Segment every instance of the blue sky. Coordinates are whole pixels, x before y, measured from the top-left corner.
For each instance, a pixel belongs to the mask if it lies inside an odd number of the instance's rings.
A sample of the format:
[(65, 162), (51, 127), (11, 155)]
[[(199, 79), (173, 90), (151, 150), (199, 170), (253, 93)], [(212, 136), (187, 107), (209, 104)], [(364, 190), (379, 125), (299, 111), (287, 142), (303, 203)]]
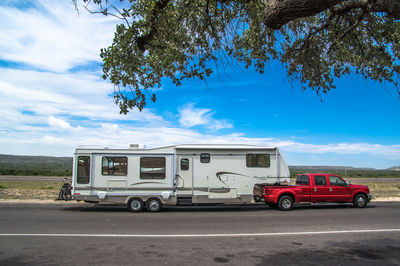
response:
[(400, 99), (393, 85), (376, 83), (354, 75), (338, 80), (337, 89), (320, 98), (311, 90), (302, 91), (296, 82), (291, 85), (282, 67), (277, 63), (272, 63), (261, 76), (252, 69), (232, 68), (213, 74), (206, 84), (196, 80), (188, 80), (180, 87), (176, 87), (168, 80), (164, 80), (162, 88), (156, 90), (158, 102), (149, 104), (143, 112), (134, 111), (125, 116), (121, 115), (111, 96), (113, 89), (112, 85), (101, 80), (101, 61), (98, 55), (100, 49), (111, 44), (115, 24), (119, 22), (109, 17), (89, 15), (82, 9), (78, 15), (69, 1), (39, 0), (27, 6), (25, 1), (1, 1), (0, 6), (0, 104), (0, 153), (5, 154), (72, 156), (74, 148), (80, 145), (95, 145), (111, 147), (128, 147), (130, 143), (141, 143), (149, 147), (186, 143), (245, 143), (280, 147), (289, 165), (338, 165), (385, 168), (400, 164)]

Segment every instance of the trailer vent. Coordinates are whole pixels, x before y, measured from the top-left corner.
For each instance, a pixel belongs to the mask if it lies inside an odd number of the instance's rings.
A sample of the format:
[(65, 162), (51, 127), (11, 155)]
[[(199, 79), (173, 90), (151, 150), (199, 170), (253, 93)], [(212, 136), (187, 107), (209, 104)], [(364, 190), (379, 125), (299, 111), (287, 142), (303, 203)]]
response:
[(129, 148), (132, 149), (144, 149), (145, 147), (145, 145), (141, 144), (130, 144)]

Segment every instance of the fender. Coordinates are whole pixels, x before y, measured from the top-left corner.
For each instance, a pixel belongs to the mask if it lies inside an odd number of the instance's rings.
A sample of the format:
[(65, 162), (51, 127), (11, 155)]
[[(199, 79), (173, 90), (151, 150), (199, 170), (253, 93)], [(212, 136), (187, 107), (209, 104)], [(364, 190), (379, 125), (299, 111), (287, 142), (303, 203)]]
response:
[(274, 203), (277, 204), (279, 200), (279, 198), (283, 195), (288, 195), (293, 197), (295, 203), (296, 201), (297, 203), (297, 196), (294, 190), (290, 189), (285, 189), (279, 192), (274, 200)]
[(363, 189), (359, 188), (357, 188), (351, 191), (352, 193), (352, 199), (350, 200), (353, 200), (355, 196), (355, 195), (360, 194), (360, 193), (365, 195), (368, 196), (368, 192)]

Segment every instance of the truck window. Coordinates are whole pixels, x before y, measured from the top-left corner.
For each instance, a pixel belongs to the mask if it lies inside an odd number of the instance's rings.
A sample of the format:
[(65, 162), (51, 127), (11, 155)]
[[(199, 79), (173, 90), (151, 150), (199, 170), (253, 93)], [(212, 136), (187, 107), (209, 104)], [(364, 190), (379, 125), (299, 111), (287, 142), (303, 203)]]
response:
[(80, 184), (88, 184), (90, 179), (90, 157), (88, 156), (78, 156), (78, 160), (77, 177), (77, 183)]
[(315, 185), (324, 186), (326, 185), (326, 177), (324, 176), (314, 176)]
[(166, 160), (165, 157), (141, 157), (140, 160), (140, 178), (143, 179), (165, 179)]
[(336, 176), (329, 176), (329, 178), (331, 186), (341, 186), (345, 187), (346, 185), (345, 181), (340, 178)]
[(307, 175), (299, 175), (297, 178), (296, 183), (299, 184), (309, 184), (309, 176)]
[(270, 155), (268, 154), (246, 154), (246, 166), (249, 167), (266, 167), (266, 168), (270, 167)]
[(189, 170), (189, 159), (183, 158), (182, 160), (181, 158), (181, 162), (180, 169), (183, 171), (185, 171)]
[(113, 175), (122, 176), (127, 175), (127, 157), (102, 157), (102, 175)]

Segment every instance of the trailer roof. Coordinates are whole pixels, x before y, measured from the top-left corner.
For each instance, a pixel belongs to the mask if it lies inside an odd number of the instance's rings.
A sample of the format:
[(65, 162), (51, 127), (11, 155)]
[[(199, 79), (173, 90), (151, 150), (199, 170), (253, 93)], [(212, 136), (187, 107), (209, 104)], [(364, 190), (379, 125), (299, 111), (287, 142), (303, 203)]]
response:
[(77, 147), (76, 150), (83, 151), (97, 151), (97, 152), (106, 150), (109, 152), (122, 152), (120, 151), (129, 152), (148, 151), (148, 152), (152, 151), (156, 151), (173, 152), (174, 149), (179, 150), (274, 150), (278, 148), (274, 147), (268, 147), (256, 145), (238, 144), (180, 144), (182, 145), (177, 145), (161, 147), (151, 148), (128, 148), (124, 149), (118, 148), (110, 148), (92, 147), (88, 146), (84, 147)]
[(268, 147), (256, 145), (238, 144), (183, 144), (181, 145), (176, 145), (175, 148), (178, 149), (187, 149), (194, 150), (198, 149), (223, 150), (238, 150), (257, 149), (263, 150), (268, 149), (277, 149), (274, 147)]

